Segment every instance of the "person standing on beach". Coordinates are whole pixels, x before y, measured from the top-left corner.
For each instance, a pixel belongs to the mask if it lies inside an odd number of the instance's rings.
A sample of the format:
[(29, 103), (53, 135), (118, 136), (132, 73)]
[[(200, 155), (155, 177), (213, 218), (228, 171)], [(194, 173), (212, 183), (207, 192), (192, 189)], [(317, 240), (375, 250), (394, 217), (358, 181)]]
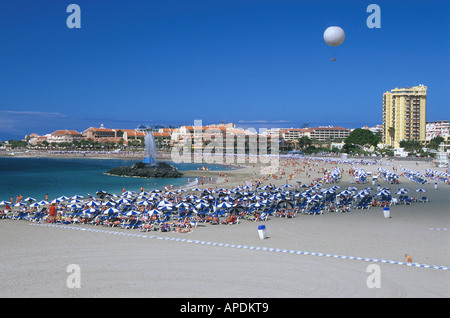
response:
[(49, 209), (50, 218), (50, 222), (53, 223), (55, 222), (56, 212), (56, 207), (54, 203), (53, 202)]
[(407, 258), (407, 263), (412, 263), (412, 260), (411, 256), (410, 256), (407, 254), (405, 254), (406, 260)]

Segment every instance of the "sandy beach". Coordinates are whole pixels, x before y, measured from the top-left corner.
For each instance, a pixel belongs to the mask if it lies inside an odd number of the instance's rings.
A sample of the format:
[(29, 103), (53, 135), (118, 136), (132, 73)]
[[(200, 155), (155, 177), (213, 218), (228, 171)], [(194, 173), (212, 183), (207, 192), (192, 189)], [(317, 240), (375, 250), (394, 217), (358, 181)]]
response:
[[(0, 265), (0, 297), (185, 297), (189, 298), (218, 297), (277, 298), (368, 297), (432, 297), (445, 298), (450, 296), (449, 277), (450, 257), (449, 243), (450, 226), (449, 207), (450, 186), (440, 182), (435, 190), (433, 181), (421, 186), (401, 176), (399, 185), (391, 185), (381, 179), (376, 183), (395, 190), (401, 187), (408, 188), (410, 196), (423, 196), (415, 189), (424, 188), (430, 202), (407, 205), (401, 204), (390, 206), (391, 218), (384, 218), (382, 208), (352, 209), (347, 213), (325, 212), (320, 215), (298, 215), (291, 219), (274, 217), (261, 223), (243, 220), (238, 224), (228, 225), (200, 224), (189, 233), (140, 232), (136, 230), (77, 224), (65, 226), (46, 224), (35, 224), (22, 220), (0, 219), (1, 256)], [(310, 162), (302, 172), (304, 161), (294, 165), (288, 161), (282, 161), (277, 179), (262, 174), (258, 164), (235, 170), (190, 172), (190, 176), (200, 178), (204, 175), (215, 179), (215, 183), (204, 186), (229, 188), (267, 177), (262, 184), (308, 183), (315, 178), (323, 177), (323, 168), (330, 170), (338, 166), (344, 170), (341, 180), (336, 184), (343, 188), (355, 185), (359, 190), (372, 184), (356, 184), (348, 172), (352, 165), (318, 160)], [(431, 162), (399, 161), (384, 161), (373, 165), (353, 165), (374, 172), (380, 167), (390, 170), (395, 166), (424, 172), (428, 168), (442, 171), (446, 169), (434, 167)], [(69, 288), (66, 281), (71, 273), (66, 270), (71, 263), (80, 267), (80, 288)], [(367, 281), (371, 273), (367, 267), (373, 264), (379, 266), (379, 288), (369, 288)], [(266, 225), (267, 239), (259, 239), (258, 226), (262, 224)], [(413, 266), (404, 264), (406, 252), (412, 257)]]

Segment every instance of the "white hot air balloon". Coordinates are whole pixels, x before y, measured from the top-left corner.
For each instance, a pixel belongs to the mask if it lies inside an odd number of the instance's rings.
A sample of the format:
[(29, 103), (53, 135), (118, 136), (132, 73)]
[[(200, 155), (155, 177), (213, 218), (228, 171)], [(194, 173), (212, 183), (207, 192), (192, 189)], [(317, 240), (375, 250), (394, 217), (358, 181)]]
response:
[[(343, 29), (337, 26), (329, 26), (325, 31), (323, 35), (324, 40), (327, 45), (334, 47), (340, 46), (344, 41), (345, 39), (345, 33)], [(335, 61), (335, 57), (331, 58), (331, 61)]]

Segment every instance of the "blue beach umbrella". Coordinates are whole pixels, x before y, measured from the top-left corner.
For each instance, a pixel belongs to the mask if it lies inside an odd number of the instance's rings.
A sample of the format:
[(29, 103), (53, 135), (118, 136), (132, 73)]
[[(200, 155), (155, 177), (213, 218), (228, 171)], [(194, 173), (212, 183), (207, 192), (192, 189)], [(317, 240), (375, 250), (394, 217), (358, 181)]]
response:
[(377, 196), (388, 196), (390, 195), (389, 191), (385, 190), (383, 190), (379, 191), (376, 195)]
[(159, 206), (158, 209), (160, 209), (162, 211), (169, 211), (173, 210), (173, 206), (171, 205), (165, 205), (163, 206)]
[(130, 201), (124, 198), (122, 198), (120, 199), (116, 201), (114, 201), (118, 204), (126, 204), (130, 203)]
[(329, 189), (325, 189), (322, 193), (323, 194), (332, 194), (336, 192), (332, 189), (330, 187)]
[(131, 210), (133, 211), (130, 211), (124, 214), (127, 216), (134, 216), (141, 215), (142, 213), (137, 211)]
[(89, 201), (89, 202), (85, 204), (90, 207), (100, 206), (101, 204), (100, 202), (96, 201)]
[(313, 195), (311, 198), (311, 200), (316, 201), (318, 201), (322, 199), (324, 197), (321, 195), (315, 194), (317, 195)]
[(219, 204), (215, 207), (220, 208), (228, 208), (232, 207), (232, 204), (231, 204), (227, 202), (223, 202)]
[(148, 210), (149, 215), (158, 214), (156, 215), (161, 215), (162, 213), (162, 212), (156, 209), (154, 209), (149, 211)]
[(81, 206), (75, 203), (71, 203), (73, 204), (68, 204), (67, 207), (70, 208), (81, 208)]
[(97, 212), (97, 209), (93, 208), (89, 208), (89, 209), (83, 211), (83, 214), (93, 213)]
[(404, 194), (408, 193), (408, 189), (404, 188), (401, 188), (397, 190), (396, 194)]
[(109, 201), (105, 202), (104, 202), (100, 205), (105, 206), (111, 207), (117, 205), (113, 202)]
[(264, 205), (262, 203), (258, 202), (255, 203), (250, 205), (251, 207), (260, 208), (258, 207), (263, 207)]
[(109, 208), (105, 210), (104, 209), (103, 214), (111, 214), (118, 213), (119, 211), (118, 209), (114, 208)]
[(201, 202), (195, 205), (196, 210), (197, 209), (201, 209), (209, 206), (205, 203)]
[(190, 207), (190, 204), (189, 204), (185, 202), (182, 202), (176, 205), (174, 206), (178, 208), (184, 207), (186, 208)]
[(370, 192), (368, 190), (364, 189), (362, 190), (357, 194), (359, 194), (363, 196), (371, 195), (370, 194)]
[(164, 200), (160, 201), (157, 205), (158, 207), (171, 206), (172, 206), (172, 203), (166, 200)]

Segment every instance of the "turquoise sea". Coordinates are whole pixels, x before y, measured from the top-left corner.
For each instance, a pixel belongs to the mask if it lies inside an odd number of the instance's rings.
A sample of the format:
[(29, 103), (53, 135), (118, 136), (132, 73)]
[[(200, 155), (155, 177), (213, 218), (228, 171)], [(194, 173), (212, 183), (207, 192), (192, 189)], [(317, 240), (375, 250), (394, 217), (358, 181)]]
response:
[[(92, 195), (101, 190), (111, 193), (121, 194), (123, 189), (139, 192), (142, 185), (146, 190), (161, 189), (168, 184), (177, 187), (188, 184), (188, 178), (164, 179), (152, 179), (121, 177), (107, 175), (103, 173), (114, 167), (133, 164), (138, 160), (112, 159), (65, 159), (0, 157), (0, 201), (4, 200), (8, 201), (12, 195), (15, 201), (16, 196), (22, 194), (24, 198), (31, 197), (42, 201), (48, 193), (50, 200), (63, 195), (67, 196), (80, 195), (87, 197), (88, 193)], [(195, 170), (202, 166), (207, 166), (211, 170), (218, 170), (224, 168), (219, 165), (210, 165), (191, 163), (172, 164), (181, 171), (186, 170)]]

